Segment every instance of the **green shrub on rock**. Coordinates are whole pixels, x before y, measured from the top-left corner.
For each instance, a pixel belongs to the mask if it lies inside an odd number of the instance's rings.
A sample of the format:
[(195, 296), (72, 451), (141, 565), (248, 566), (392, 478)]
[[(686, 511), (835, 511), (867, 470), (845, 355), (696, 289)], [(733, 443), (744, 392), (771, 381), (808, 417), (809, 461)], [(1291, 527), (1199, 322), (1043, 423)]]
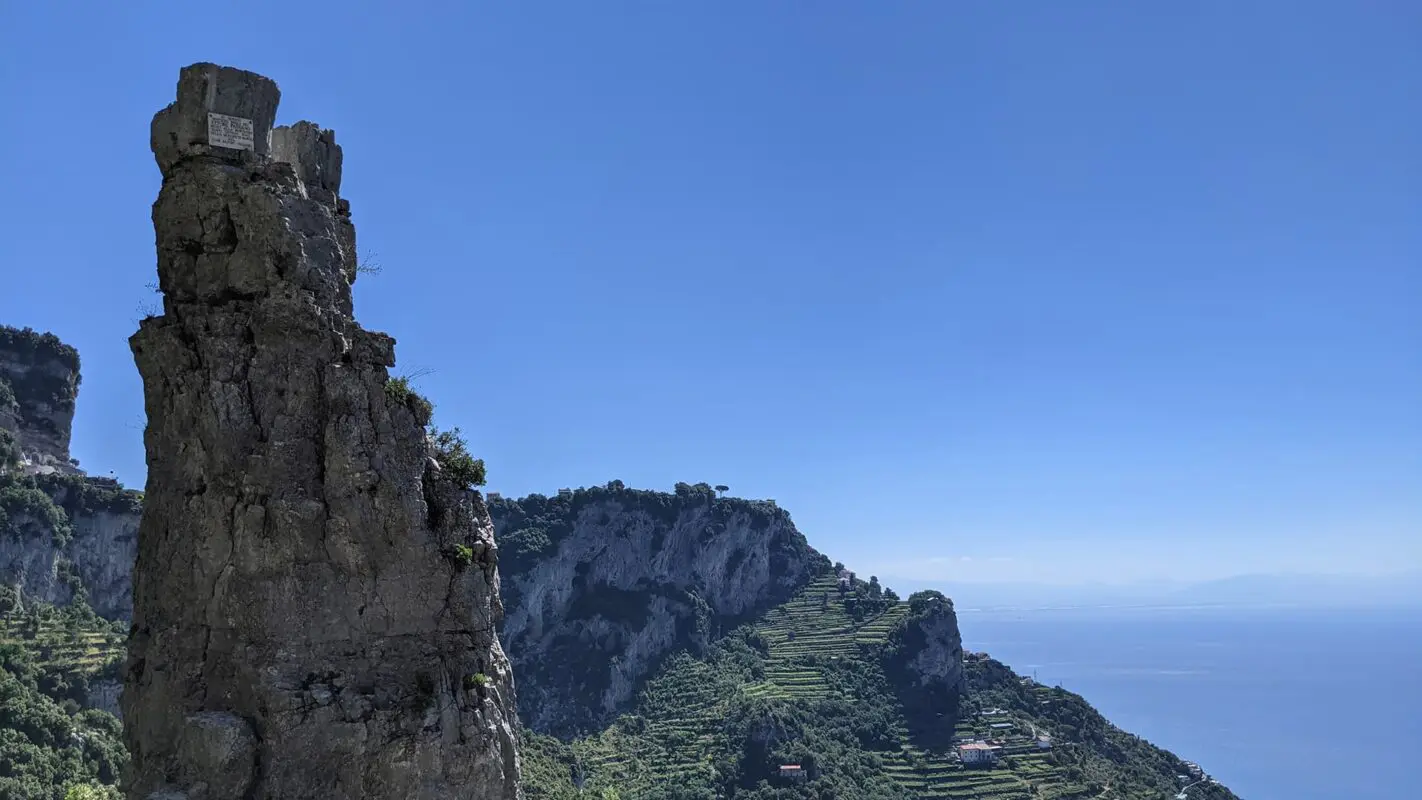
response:
[(423, 426), (428, 425), (432, 417), (434, 408), (432, 402), (414, 390), (408, 377), (403, 376), (388, 379), (385, 386), (386, 397), (393, 403), (406, 407), (411, 411), (419, 425)]
[(436, 451), (435, 457), (444, 477), (464, 487), (483, 486), (486, 482), (486, 468), (483, 460), (474, 458), (470, 453), (458, 427), (445, 431), (432, 429), (430, 435)]

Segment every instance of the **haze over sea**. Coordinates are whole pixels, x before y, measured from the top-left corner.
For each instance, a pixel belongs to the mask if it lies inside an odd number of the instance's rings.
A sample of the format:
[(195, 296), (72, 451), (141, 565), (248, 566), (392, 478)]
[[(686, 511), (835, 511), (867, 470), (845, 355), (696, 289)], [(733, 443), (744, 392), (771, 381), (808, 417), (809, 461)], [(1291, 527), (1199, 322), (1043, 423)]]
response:
[(1398, 800), (1422, 796), (1422, 781), (1415, 766), (1422, 743), (1422, 614), (1418, 608), (1336, 608), (1162, 607), (1138, 608), (976, 609), (960, 603), (958, 610), (965, 649), (987, 652), (1022, 673), (1081, 694), (1115, 724), (1195, 762), (1247, 800)]

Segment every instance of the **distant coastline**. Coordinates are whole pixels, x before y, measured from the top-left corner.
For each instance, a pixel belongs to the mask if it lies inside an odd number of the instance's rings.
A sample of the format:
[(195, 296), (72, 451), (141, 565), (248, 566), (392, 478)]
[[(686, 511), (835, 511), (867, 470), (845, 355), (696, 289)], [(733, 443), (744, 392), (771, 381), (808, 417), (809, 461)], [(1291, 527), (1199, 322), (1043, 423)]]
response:
[(1319, 719), (1346, 721), (1355, 716), (1359, 696), (1340, 687), (1335, 665), (1340, 655), (1378, 670), (1410, 675), (1422, 661), (1422, 610), (1413, 605), (1365, 607), (1182, 605), (978, 609), (958, 606), (965, 650), (986, 652), (1023, 674), (1086, 696), (1113, 723), (1200, 765), (1242, 797), (1299, 800), (1393, 800), (1409, 796), (1416, 783), (1409, 766), (1422, 745), (1422, 688), (1407, 679), (1389, 683), (1387, 712), (1368, 716), (1370, 750), (1367, 770), (1328, 769), (1300, 771), (1301, 753), (1321, 753), (1336, 745), (1337, 729), (1316, 724)]

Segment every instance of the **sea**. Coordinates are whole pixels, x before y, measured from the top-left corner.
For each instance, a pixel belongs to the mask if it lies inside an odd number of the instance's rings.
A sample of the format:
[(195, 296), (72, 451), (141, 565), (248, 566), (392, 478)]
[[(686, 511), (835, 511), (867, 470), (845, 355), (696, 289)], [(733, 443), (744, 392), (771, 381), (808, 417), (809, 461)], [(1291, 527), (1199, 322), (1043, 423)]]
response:
[(1025, 675), (1076, 692), (1118, 726), (1199, 765), (1245, 800), (1422, 800), (1422, 609), (1181, 608), (1177, 607), (981, 610), (958, 608), (965, 649), (985, 651)]

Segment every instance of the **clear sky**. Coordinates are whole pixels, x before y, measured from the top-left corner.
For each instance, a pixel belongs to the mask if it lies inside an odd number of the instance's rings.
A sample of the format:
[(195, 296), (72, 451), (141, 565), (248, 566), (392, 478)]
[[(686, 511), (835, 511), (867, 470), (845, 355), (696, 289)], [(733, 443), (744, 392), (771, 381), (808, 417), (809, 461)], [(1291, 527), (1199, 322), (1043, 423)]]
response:
[(400, 365), (437, 404), (437, 423), (461, 426), (490, 467), (490, 489), (513, 495), (609, 481), (668, 490), (676, 480), (728, 483), (736, 495), (776, 498), (822, 551), (886, 579), (1108, 581), (1288, 570), (1372, 573), (1422, 564), (1422, 5), (1415, 2), (946, 2), (566, 2), (552, 3), (5, 3), (0, 11), (0, 322), (51, 330), (80, 349), (85, 369), (73, 449), (88, 470), (143, 483), (141, 386), (127, 346), (155, 275), (150, 209), (160, 178), (147, 147), (150, 116), (172, 99), (179, 67), (206, 59), (273, 76), (285, 92), (279, 121), (310, 119), (338, 131), (360, 243), (384, 268), (355, 287), (360, 321), (397, 337)]

